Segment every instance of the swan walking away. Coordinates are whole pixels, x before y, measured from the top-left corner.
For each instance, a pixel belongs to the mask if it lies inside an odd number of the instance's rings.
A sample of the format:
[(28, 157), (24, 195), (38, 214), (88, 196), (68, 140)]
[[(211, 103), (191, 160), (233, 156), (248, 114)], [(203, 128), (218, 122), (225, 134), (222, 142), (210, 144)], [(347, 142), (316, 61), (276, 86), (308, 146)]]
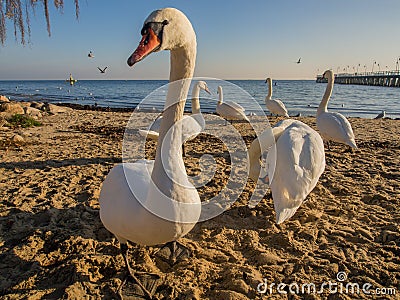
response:
[[(276, 213), (276, 222), (279, 224), (292, 217), (311, 191), (313, 190), (325, 168), (325, 156), (323, 140), (318, 133), (307, 125), (299, 121), (291, 119), (280, 121), (274, 128), (265, 130), (257, 139), (253, 141), (249, 149), (250, 167), (249, 177), (254, 181), (261, 180), (270, 185), (274, 206)], [(263, 153), (268, 151), (263, 171), (260, 162), (260, 158)]]

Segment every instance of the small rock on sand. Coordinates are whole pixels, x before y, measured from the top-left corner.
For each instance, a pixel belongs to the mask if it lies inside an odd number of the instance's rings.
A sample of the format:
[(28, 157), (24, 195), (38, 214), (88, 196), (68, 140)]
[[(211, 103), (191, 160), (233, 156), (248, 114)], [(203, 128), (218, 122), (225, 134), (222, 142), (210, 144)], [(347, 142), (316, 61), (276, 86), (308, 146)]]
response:
[(6, 96), (2, 95), (0, 95), (0, 101), (3, 102), (10, 102), (8, 98)]
[(32, 103), (31, 101), (31, 107), (34, 108), (41, 110), (43, 110), (44, 104), (45, 103), (37, 102), (33, 101)]
[(2, 105), (1, 103), (0, 110), (2, 111), (11, 114), (24, 114), (24, 110), (22, 106), (20, 104), (16, 103), (3, 103)]
[(45, 107), (45, 110), (52, 114), (64, 113), (72, 110), (71, 108), (67, 107), (58, 106), (53, 104), (47, 103), (46, 103), (44, 107)]
[(39, 109), (31, 107), (25, 107), (24, 110), (26, 115), (28, 115), (34, 117), (42, 117), (42, 113)]
[(20, 144), (18, 145), (25, 143), (25, 139), (20, 135), (16, 134), (10, 139), (11, 142), (15, 144)]

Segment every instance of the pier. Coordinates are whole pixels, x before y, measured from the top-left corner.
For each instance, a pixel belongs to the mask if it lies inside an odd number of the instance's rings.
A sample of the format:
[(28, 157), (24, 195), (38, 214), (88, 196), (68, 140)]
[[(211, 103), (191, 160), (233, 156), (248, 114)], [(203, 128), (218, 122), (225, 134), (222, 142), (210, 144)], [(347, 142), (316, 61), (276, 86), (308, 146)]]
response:
[[(397, 71), (385, 71), (375, 72), (353, 73), (343, 73), (335, 74), (335, 83), (340, 84), (365, 85), (373, 86), (396, 87), (400, 87), (400, 71), (396, 70)], [(317, 75), (316, 82), (319, 83), (326, 83), (327, 81), (321, 75)]]

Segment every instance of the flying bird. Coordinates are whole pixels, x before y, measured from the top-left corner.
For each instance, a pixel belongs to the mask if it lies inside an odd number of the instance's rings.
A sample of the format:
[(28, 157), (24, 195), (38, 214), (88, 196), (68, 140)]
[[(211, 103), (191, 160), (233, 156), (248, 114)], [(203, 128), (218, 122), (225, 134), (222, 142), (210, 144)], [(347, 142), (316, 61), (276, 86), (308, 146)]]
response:
[(100, 72), (101, 73), (105, 73), (107, 68), (109, 67), (104, 67), (106, 68), (102, 69), (99, 67), (97, 67)]
[(88, 55), (89, 58), (94, 58), (94, 55), (92, 51), (90, 51)]
[(300, 57), (296, 63), (299, 64), (301, 63), (301, 59)]

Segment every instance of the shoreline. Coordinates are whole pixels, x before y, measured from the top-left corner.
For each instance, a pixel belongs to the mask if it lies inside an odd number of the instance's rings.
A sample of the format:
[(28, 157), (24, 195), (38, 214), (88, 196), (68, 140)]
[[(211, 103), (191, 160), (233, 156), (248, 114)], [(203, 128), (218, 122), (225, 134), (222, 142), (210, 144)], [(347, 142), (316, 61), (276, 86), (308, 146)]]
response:
[[(43, 101), (44, 104), (49, 103), (54, 104), (58, 106), (68, 107), (76, 110), (89, 111), (115, 112), (131, 112), (137, 111), (135, 112), (154, 113), (161, 113), (161, 110), (146, 109), (142, 108), (140, 110), (136, 110), (136, 107), (133, 108), (129, 107), (109, 107), (96, 105), (86, 104), (82, 104), (66, 102), (59, 102)], [(299, 115), (301, 116), (294, 115), (290, 115), (290, 118), (295, 118), (300, 117), (311, 118), (316, 116), (314, 115)], [(372, 120), (375, 118), (368, 118), (360, 117), (354, 116), (356, 117), (345, 117), (352, 119), (361, 119)], [(211, 115), (217, 115), (216, 112), (202, 112), (202, 114)], [(400, 120), (400, 117), (398, 118), (385, 117), (384, 119), (393, 120)], [(31, 101), (25, 100), (27, 101), (14, 101), (19, 102), (26, 103), (37, 102), (35, 101)], [(184, 112), (190, 115), (191, 111), (190, 110), (185, 110)], [(268, 118), (272, 117), (267, 114), (264, 115)], [(261, 115), (257, 117), (262, 117)]]

